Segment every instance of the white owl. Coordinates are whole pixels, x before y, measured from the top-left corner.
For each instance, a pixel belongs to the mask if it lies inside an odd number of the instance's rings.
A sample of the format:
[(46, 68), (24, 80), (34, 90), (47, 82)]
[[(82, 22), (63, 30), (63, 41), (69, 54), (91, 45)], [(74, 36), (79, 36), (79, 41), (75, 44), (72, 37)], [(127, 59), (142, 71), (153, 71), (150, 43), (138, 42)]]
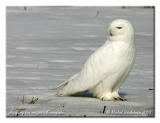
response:
[(63, 86), (63, 88), (56, 94), (59, 96), (69, 96), (87, 91), (91, 93), (96, 97), (104, 101), (115, 100), (119, 100), (123, 101), (127, 99), (119, 97), (119, 95), (118, 91), (120, 87), (124, 81), (127, 77), (132, 68), (134, 62), (135, 56), (135, 51), (134, 34), (134, 30), (131, 24), (126, 20), (121, 19), (117, 19), (112, 22), (109, 26), (108, 33), (108, 40), (106, 41), (104, 45), (99, 48), (88, 58), (80, 72), (74, 75), (66, 81), (61, 84), (54, 89), (56, 89)]

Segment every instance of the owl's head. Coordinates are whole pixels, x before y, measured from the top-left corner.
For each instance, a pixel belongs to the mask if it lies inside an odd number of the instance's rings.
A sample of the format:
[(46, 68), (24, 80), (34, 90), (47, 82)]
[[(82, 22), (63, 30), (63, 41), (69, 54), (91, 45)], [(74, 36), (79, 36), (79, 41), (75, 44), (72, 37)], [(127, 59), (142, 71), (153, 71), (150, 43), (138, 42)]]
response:
[(134, 30), (132, 26), (129, 21), (122, 19), (117, 19), (113, 21), (110, 25), (108, 31), (109, 40), (111, 41), (120, 40), (127, 40), (129, 41), (133, 39), (134, 37)]

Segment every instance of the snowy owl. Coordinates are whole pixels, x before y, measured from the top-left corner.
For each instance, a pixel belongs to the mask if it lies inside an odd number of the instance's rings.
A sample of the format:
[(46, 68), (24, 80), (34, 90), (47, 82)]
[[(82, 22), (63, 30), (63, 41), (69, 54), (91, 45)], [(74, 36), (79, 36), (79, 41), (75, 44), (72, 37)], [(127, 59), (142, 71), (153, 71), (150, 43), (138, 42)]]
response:
[(103, 101), (118, 100), (124, 101), (127, 99), (120, 97), (120, 96), (118, 92), (119, 89), (122, 84), (127, 77), (133, 65), (135, 57), (135, 51), (134, 34), (134, 30), (132, 26), (129, 21), (122, 19), (115, 19), (109, 26), (107, 34), (108, 38), (104, 45), (97, 49), (87, 60), (79, 73), (76, 74), (71, 77), (66, 81), (62, 83), (54, 89), (61, 87), (63, 88), (56, 94), (59, 96), (69, 96), (85, 92), (87, 91), (91, 93), (97, 98), (98, 98)]

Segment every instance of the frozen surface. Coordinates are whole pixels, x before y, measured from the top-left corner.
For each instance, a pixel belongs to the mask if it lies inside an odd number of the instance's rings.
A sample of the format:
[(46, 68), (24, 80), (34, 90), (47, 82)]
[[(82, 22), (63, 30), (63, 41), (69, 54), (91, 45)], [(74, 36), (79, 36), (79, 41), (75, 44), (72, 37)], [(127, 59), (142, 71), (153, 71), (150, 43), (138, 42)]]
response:
[[(7, 97), (7, 116), (83, 116), (81, 117), (90, 116), (154, 116), (154, 38), (154, 10), (150, 8), (148, 9), (141, 8), (101, 7), (29, 7), (25, 8), (21, 7), (8, 7), (7, 10), (7, 81), (7, 91), (6, 89)], [(125, 102), (117, 101), (101, 101), (89, 95), (84, 95), (80, 97), (56, 97), (55, 95), (57, 91), (48, 89), (56, 86), (80, 70), (86, 60), (91, 53), (105, 42), (108, 24), (113, 20), (118, 18), (127, 19), (132, 23), (135, 29), (135, 37), (137, 52), (136, 60), (132, 71), (120, 90), (120, 94), (129, 100)], [(34, 104), (30, 104), (33, 97), (38, 99)], [(104, 110), (104, 105), (107, 108)]]

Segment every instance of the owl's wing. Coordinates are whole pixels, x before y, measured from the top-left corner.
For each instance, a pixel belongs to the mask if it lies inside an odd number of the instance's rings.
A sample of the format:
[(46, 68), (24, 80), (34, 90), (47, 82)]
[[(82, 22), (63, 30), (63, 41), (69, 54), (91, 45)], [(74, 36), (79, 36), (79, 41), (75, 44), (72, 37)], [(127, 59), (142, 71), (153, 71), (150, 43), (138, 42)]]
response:
[(110, 73), (112, 69), (110, 69), (112, 62), (113, 58), (112, 57), (112, 44), (111, 46), (108, 42), (107, 44), (105, 44), (94, 52), (88, 59), (84, 65), (81, 71), (82, 72), (80, 72), (72, 77), (65, 83), (63, 88), (62, 89), (58, 94), (59, 95), (70, 95), (85, 91), (92, 88), (101, 82), (108, 73), (108, 70)]

